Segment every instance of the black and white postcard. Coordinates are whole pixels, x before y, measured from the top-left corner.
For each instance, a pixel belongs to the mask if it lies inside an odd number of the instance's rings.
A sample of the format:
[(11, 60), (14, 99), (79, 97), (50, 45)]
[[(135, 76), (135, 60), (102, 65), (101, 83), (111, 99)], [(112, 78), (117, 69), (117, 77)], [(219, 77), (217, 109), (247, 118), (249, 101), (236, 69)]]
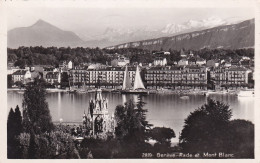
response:
[(154, 1), (150, 0), (130, 1), (109, 0), (63, 1), (2, 1), (0, 8), (1, 23), (0, 27), (1, 47), (1, 91), (2, 102), (1, 131), (1, 158), (3, 162), (30, 161), (64, 159), (64, 161), (89, 161), (85, 159), (104, 161), (121, 161), (118, 159), (142, 161), (205, 161), (238, 161), (257, 162), (259, 146), (257, 137), (259, 100), (259, 40), (259, 1), (233, 0), (208, 1), (202, 0), (178, 1)]

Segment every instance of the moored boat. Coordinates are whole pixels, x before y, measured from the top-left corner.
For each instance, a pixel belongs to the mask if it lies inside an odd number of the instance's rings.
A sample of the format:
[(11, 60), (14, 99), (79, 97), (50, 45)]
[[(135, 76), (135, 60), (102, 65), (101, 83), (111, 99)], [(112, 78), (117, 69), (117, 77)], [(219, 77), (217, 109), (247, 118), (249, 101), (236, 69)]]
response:
[(254, 90), (240, 90), (238, 94), (236, 95), (239, 97), (254, 97)]
[(140, 89), (138, 90), (122, 90), (121, 93), (124, 94), (149, 94), (149, 91), (144, 89)]
[(139, 67), (137, 65), (135, 76), (134, 86), (132, 88), (130, 81), (130, 79), (127, 66), (126, 65), (125, 74), (124, 72), (124, 77), (123, 86), (121, 92), (123, 94), (149, 94), (149, 91), (145, 89), (145, 88), (140, 75)]
[(189, 96), (182, 96), (179, 98), (185, 100), (189, 99)]

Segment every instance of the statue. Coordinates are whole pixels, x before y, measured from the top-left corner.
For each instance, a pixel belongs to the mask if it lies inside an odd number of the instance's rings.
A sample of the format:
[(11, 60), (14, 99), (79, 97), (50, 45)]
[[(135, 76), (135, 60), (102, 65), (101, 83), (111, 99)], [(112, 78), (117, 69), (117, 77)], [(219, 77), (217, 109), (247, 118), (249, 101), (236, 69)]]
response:
[(84, 110), (83, 121), (82, 119), (83, 123), (83, 127), (86, 128), (87, 126), (87, 117), (85, 113), (85, 112)]
[(93, 117), (94, 103), (92, 99), (90, 101), (89, 107), (91, 118), (93, 118)]
[(103, 129), (103, 119), (104, 118), (100, 117), (100, 115), (98, 115), (95, 120), (94, 126), (95, 128), (95, 132), (98, 133), (103, 132), (102, 127)]

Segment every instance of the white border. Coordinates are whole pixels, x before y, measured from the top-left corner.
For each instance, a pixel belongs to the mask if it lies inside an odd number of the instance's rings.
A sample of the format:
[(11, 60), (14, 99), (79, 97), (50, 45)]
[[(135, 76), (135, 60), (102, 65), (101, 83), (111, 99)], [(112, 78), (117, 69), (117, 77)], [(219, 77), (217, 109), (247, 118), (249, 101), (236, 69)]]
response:
[[(260, 0), (181, 0), (117, 0), (52, 0), (36, 0), (22, 1), (7, 0), (3, 1), (0, 1), (0, 54), (1, 58), (0, 71), (0, 96), (1, 98), (0, 103), (2, 107), (1, 109), (0, 128), (1, 133), (0, 136), (0, 163), (13, 162), (77, 162), (98, 162), (103, 161), (108, 163), (111, 162), (137, 162), (142, 161), (155, 163), (156, 162), (199, 162), (203, 163), (212, 162), (259, 162), (259, 139), (260, 127), (258, 118), (260, 114), (259, 105), (260, 107), (260, 97), (259, 99), (260, 88), (259, 84), (260, 80), (260, 50), (259, 52), (260, 43), (259, 39), (260, 33)], [(25, 8), (40, 7), (44, 7), (68, 7), (83, 8), (83, 6), (87, 8), (212, 8), (216, 7), (220, 8), (249, 7), (255, 8), (255, 22), (256, 26), (255, 31), (255, 81), (255, 88), (256, 92), (255, 101), (255, 111), (255, 159), (223, 159), (219, 160), (209, 159), (155, 159), (150, 160), (126, 159), (115, 159), (117, 160), (110, 159), (88, 160), (83, 159), (79, 160), (8, 160), (6, 157), (7, 141), (6, 137), (7, 109), (7, 75), (7, 42), (6, 11), (11, 7)]]

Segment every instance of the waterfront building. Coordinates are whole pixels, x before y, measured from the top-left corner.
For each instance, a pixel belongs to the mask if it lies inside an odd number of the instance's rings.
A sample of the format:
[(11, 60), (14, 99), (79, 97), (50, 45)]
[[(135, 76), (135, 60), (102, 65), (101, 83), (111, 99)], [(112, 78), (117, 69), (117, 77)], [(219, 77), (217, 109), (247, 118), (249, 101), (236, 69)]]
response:
[(145, 80), (147, 84), (147, 88), (150, 89), (156, 89), (166, 87), (170, 87), (174, 86), (171, 84), (176, 84), (181, 83), (182, 75), (182, 67), (172, 67), (169, 66), (165, 67), (153, 67), (147, 70), (145, 76)]
[(221, 63), (217, 60), (209, 60), (206, 62), (206, 66), (209, 67), (218, 67), (220, 64)]
[(180, 55), (182, 58), (186, 58), (187, 56), (183, 50), (184, 49), (181, 49), (180, 54)]
[(240, 64), (240, 60), (238, 59), (234, 59), (231, 61), (231, 65), (234, 66), (239, 66)]
[(196, 58), (194, 57), (190, 57), (188, 60), (188, 65), (196, 65)]
[(69, 71), (69, 80), (72, 86), (73, 85), (81, 85), (86, 82), (87, 82), (86, 75), (87, 70), (81, 67), (75, 67), (75, 68)]
[(68, 69), (72, 69), (73, 67), (74, 66), (72, 61), (69, 61), (68, 64)]
[(22, 82), (24, 84), (28, 83), (29, 81), (30, 83), (31, 77), (31, 72), (29, 71), (23, 70), (19, 70), (15, 72), (12, 74), (12, 79), (14, 83), (18, 81)]
[(202, 65), (206, 65), (206, 60), (201, 58), (197, 58), (196, 60), (196, 64), (202, 66)]
[(231, 62), (225, 62), (224, 67), (231, 67)]
[(249, 68), (251, 63), (250, 62), (252, 61), (248, 60), (244, 60), (240, 61), (241, 66)]
[(228, 84), (236, 84), (240, 85), (243, 84), (247, 84), (248, 82), (248, 73), (251, 71), (243, 67), (230, 67), (227, 71), (228, 80)]
[(156, 66), (164, 66), (168, 63), (167, 62), (166, 58), (160, 57), (156, 57), (153, 63), (155, 67)]
[(163, 55), (170, 55), (171, 53), (167, 51), (163, 53), (165, 54)]
[(45, 80), (46, 82), (51, 84), (60, 83), (61, 81), (61, 76), (60, 72), (47, 72), (45, 76)]
[(93, 64), (89, 64), (87, 69), (90, 70), (92, 70), (104, 68), (107, 66), (100, 64), (102, 63), (97, 63)]
[(207, 85), (207, 68), (203, 66), (194, 65), (184, 66), (182, 73), (182, 82), (184, 85), (191, 86), (195, 88), (206, 89)]
[(31, 71), (35, 71), (43, 73), (44, 69), (44, 65), (36, 65), (31, 67)]
[[(123, 83), (124, 75), (124, 68), (122, 67), (105, 67), (107, 68), (95, 69), (87, 69), (89, 70), (81, 69), (74, 69), (69, 71), (70, 82), (74, 84), (72, 85), (82, 85), (83, 83), (87, 86), (91, 87), (95, 87), (98, 84), (105, 87), (114, 88), (121, 87)], [(133, 67), (128, 67), (129, 71), (130, 81), (132, 85), (134, 83), (135, 71), (136, 69)]]
[(61, 61), (59, 64), (59, 68), (63, 70), (64, 71), (72, 69), (73, 67), (74, 66), (72, 61)]
[(148, 69), (145, 75), (145, 80), (147, 84), (147, 88), (151, 89), (166, 88), (174, 88), (182, 86), (183, 87), (190, 87), (204, 89), (206, 88), (207, 80), (207, 71), (206, 67), (204, 67), (193, 65), (195, 66), (186, 66), (182, 67), (182, 66), (155, 67)]
[(187, 66), (189, 63), (187, 59), (186, 58), (184, 58), (182, 59), (178, 62), (179, 67), (180, 66)]
[(214, 75), (211, 76), (212, 79), (211, 79), (214, 83), (215, 89), (219, 89), (222, 87), (230, 88), (231, 87), (236, 87), (234, 88), (240, 87), (247, 86), (248, 82), (248, 74), (252, 71), (243, 67), (237, 66), (231, 66), (233, 67), (225, 68), (227, 67), (222, 67), (214, 69), (212, 72)]
[(118, 58), (111, 61), (111, 66), (116, 67), (114, 66), (118, 66), (122, 67), (128, 65), (126, 64), (130, 64), (130, 60), (128, 58), (124, 57), (118, 57)]
[(22, 82), (23, 84), (24, 82), (24, 76), (26, 72), (25, 70), (17, 70), (19, 71), (15, 71), (12, 75), (12, 80), (14, 83), (18, 81)]
[(7, 74), (12, 74), (17, 71), (21, 70), (25, 70), (26, 69), (21, 69), (17, 66), (18, 67), (8, 67), (7, 72)]

